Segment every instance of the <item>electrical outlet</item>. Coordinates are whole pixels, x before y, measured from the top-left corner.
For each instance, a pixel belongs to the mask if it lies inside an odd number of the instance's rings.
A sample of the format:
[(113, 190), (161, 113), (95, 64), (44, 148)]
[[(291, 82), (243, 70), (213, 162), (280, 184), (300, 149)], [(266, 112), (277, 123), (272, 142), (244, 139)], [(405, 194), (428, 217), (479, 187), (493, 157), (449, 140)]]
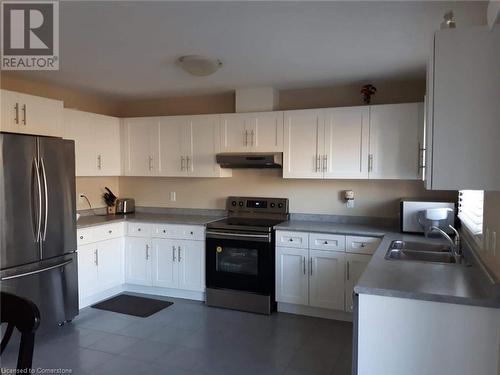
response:
[(169, 198), (171, 202), (175, 202), (176, 200), (176, 192), (170, 192), (169, 194)]
[(346, 205), (347, 208), (354, 208), (354, 199), (349, 199), (351, 200), (347, 200)]

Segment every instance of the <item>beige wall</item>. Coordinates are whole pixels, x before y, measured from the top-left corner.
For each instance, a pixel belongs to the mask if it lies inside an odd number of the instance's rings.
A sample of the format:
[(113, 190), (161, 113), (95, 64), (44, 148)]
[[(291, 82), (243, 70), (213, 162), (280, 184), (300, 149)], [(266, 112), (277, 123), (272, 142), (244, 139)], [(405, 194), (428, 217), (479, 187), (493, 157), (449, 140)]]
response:
[(490, 233), (492, 232), (496, 232), (496, 246), (493, 252), (484, 250), (480, 252), (481, 257), (485, 262), (488, 267), (496, 276), (499, 281), (500, 279), (500, 192), (485, 192), (484, 211), (484, 230), (483, 234), (485, 234), (488, 228)]
[[(344, 215), (361, 215), (377, 217), (396, 217), (399, 211), (398, 201), (402, 197), (441, 197), (447, 199), (456, 199), (456, 193), (445, 192), (441, 193), (429, 192), (424, 189), (422, 182), (414, 181), (386, 181), (326, 180), (322, 181), (310, 180), (282, 179), (281, 171), (269, 170), (233, 170), (233, 177), (220, 179), (194, 178), (156, 178), (120, 177), (120, 194), (136, 198), (136, 205), (145, 206), (176, 207), (221, 209), (225, 208), (225, 198), (230, 195), (279, 197), (285, 197), (290, 199), (290, 211), (297, 213), (337, 214)], [(347, 209), (341, 199), (341, 192), (349, 189), (354, 190), (356, 195), (355, 208)], [(176, 202), (169, 202), (169, 194), (172, 190), (176, 192)]]
[(77, 208), (78, 210), (85, 209), (89, 209), (88, 203), (84, 200), (79, 198), (79, 194), (84, 194), (88, 197), (93, 208), (105, 207), (106, 206), (102, 197), (105, 191), (103, 187), (108, 187), (117, 197), (120, 193), (119, 186), (119, 177), (78, 177), (76, 180)]

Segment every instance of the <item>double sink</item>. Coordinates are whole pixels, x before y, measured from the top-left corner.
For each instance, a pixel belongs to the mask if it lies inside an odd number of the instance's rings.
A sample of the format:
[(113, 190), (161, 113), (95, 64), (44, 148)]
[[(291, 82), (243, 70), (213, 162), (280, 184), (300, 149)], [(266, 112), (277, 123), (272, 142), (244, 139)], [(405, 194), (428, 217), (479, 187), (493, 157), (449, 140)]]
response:
[(440, 263), (453, 264), (457, 262), (454, 256), (450, 245), (442, 244), (431, 244), (423, 242), (417, 242), (396, 240), (391, 242), (385, 258), (389, 260), (399, 260), (418, 261), (436, 263)]

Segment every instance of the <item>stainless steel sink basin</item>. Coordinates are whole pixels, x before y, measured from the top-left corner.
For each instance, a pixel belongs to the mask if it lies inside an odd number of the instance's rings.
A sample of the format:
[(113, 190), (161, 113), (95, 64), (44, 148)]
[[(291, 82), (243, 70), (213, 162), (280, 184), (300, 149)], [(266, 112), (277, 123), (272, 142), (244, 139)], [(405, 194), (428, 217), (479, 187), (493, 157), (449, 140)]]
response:
[(421, 243), (417, 242), (393, 241), (391, 244), (385, 257), (386, 259), (397, 260), (418, 261), (425, 262), (455, 264), (456, 260), (451, 251), (450, 247), (446, 245)]
[(451, 247), (447, 244), (432, 244), (423, 242), (401, 241), (393, 241), (391, 244), (390, 249), (394, 249), (411, 251), (426, 252), (451, 252)]

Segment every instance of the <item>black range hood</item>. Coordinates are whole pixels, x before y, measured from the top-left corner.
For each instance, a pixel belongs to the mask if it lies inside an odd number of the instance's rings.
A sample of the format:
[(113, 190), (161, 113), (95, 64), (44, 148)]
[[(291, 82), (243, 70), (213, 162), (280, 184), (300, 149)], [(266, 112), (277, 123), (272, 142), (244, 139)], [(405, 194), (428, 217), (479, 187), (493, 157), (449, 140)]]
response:
[(230, 168), (235, 169), (240, 168), (249, 168), (256, 169), (273, 168), (277, 169), (282, 167), (282, 160), (283, 158), (282, 153), (220, 153), (216, 155), (216, 162), (223, 168)]

